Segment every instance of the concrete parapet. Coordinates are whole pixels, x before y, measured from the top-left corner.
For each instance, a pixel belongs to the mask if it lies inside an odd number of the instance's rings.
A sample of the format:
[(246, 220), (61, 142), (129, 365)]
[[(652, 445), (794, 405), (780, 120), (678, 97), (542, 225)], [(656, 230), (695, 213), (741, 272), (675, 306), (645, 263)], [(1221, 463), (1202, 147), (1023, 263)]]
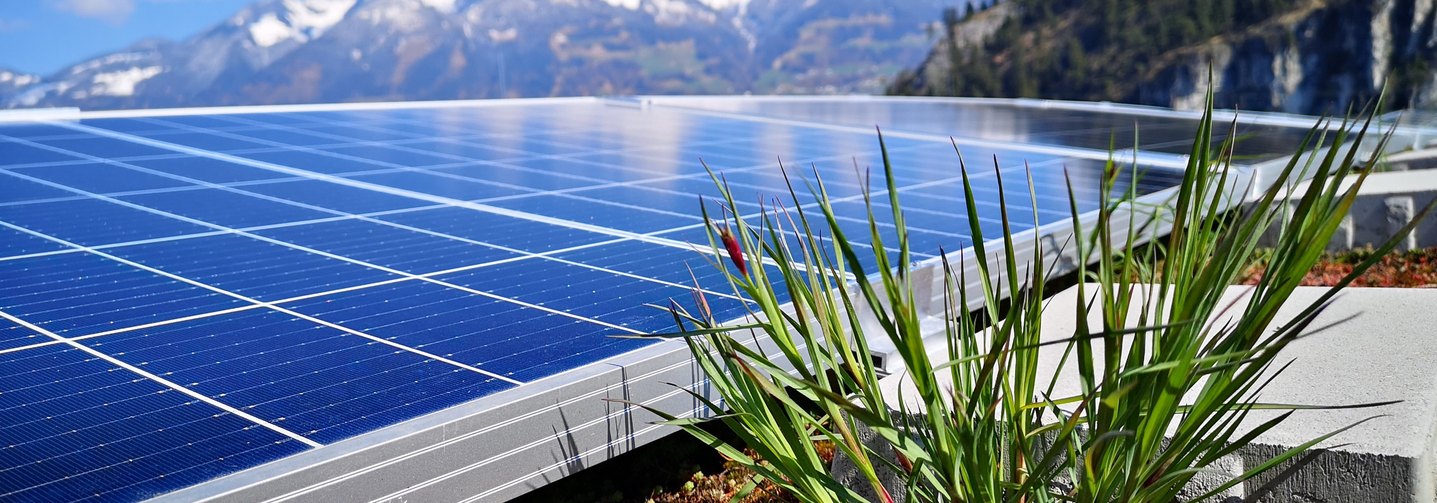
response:
[[(1286, 450), (1343, 427), (1367, 420), (1301, 456), (1282, 464), (1235, 488), (1226, 500), (1277, 502), (1437, 502), (1437, 337), (1437, 289), (1394, 289), (1352, 288), (1344, 291), (1322, 312), (1306, 336), (1285, 348), (1274, 368), (1293, 361), (1261, 394), (1261, 402), (1318, 405), (1344, 405), (1399, 400), (1396, 404), (1376, 408), (1299, 411), (1275, 429), (1266, 432), (1195, 484), (1208, 484), (1256, 466)], [(1071, 336), (1075, 330), (1076, 288), (1054, 296), (1044, 313), (1044, 340), (1056, 340)], [(1076, 394), (1080, 384), (1072, 367), (1059, 368), (1060, 349), (1042, 355), (1042, 364), (1060, 378), (1055, 397)], [(1300, 287), (1280, 311), (1273, 327), (1286, 322), (1326, 292), (1326, 287)], [(882, 380), (886, 393), (896, 410), (897, 399), (912, 399), (910, 381), (901, 371)], [(1244, 424), (1249, 428), (1275, 416), (1280, 411), (1253, 411)], [(1233, 286), (1224, 301), (1241, 301), (1251, 287)], [(940, 340), (930, 344), (936, 358), (945, 358)]]
[[(1381, 245), (1414, 218), (1416, 212), (1437, 198), (1437, 170), (1374, 172), (1367, 180), (1342, 225), (1334, 235), (1328, 246), (1328, 251), (1341, 251), (1359, 247)], [(1429, 216), (1421, 222), (1399, 246), (1399, 250), (1437, 246), (1437, 218)], [(1276, 242), (1277, 233), (1285, 222), (1277, 222), (1264, 238), (1264, 244), (1269, 246)], [(1301, 186), (1293, 193), (1300, 195), (1306, 186)]]

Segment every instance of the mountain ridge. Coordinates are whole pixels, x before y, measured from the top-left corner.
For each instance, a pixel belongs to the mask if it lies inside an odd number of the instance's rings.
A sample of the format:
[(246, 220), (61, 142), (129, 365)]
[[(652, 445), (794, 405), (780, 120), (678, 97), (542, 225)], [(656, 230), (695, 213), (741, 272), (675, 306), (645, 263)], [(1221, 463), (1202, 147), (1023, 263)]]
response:
[(83, 61), (7, 93), (0, 87), (0, 104), (6, 107), (75, 106), (90, 109), (423, 99), (445, 99), (599, 94), (784, 93), (880, 92), (890, 76), (920, 61), (931, 42), (924, 31), (945, 5), (966, 6), (958, 0), (807, 0), (801, 4), (788, 0), (262, 0), (248, 6), (208, 30), (180, 42), (149, 41)]

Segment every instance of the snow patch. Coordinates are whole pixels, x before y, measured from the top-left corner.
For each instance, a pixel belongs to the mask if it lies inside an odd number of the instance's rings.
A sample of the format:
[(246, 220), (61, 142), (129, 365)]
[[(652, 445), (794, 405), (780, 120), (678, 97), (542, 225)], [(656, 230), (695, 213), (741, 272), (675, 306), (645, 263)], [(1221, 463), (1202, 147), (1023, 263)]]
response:
[(603, 0), (608, 4), (615, 7), (619, 7), (631, 10), (636, 10), (640, 7), (642, 0)]
[(737, 8), (744, 11), (751, 0), (698, 0), (698, 2), (714, 10), (723, 10), (731, 8)]
[(259, 47), (269, 47), (287, 40), (295, 40), (302, 43), (320, 37), (330, 28), (341, 21), (355, 5), (356, 0), (284, 0), (284, 11), (267, 13), (249, 25), (250, 39)]
[(420, 0), (422, 4), (442, 13), (451, 14), (456, 11), (456, 0)]
[(269, 13), (250, 25), (249, 30), (251, 40), (259, 47), (269, 47), (286, 40), (297, 37), (297, 33), (287, 24), (282, 21), (273, 13)]
[(341, 21), (355, 5), (356, 0), (284, 0), (291, 23), (295, 28), (301, 31), (310, 39), (317, 38), (330, 28)]
[(50, 83), (31, 87), (20, 93), (14, 96), (8, 104), (9, 106), (26, 107), (36, 106), (40, 101), (50, 93), (59, 89), (60, 87), (59, 83)]
[(90, 94), (97, 95), (122, 96), (133, 96), (136, 85), (157, 75), (163, 71), (163, 66), (152, 66), (142, 68), (136, 67), (121, 71), (96, 74), (93, 78), (93, 85), (90, 90)]
[(37, 82), (40, 80), (37, 76), (25, 74), (20, 74), (8, 71), (0, 71), (0, 83), (7, 83), (19, 87), (26, 86)]
[(96, 69), (102, 66), (121, 63), (132, 63), (144, 58), (146, 55), (139, 53), (118, 53), (84, 62), (73, 67), (68, 71), (72, 75), (78, 75), (84, 72)]

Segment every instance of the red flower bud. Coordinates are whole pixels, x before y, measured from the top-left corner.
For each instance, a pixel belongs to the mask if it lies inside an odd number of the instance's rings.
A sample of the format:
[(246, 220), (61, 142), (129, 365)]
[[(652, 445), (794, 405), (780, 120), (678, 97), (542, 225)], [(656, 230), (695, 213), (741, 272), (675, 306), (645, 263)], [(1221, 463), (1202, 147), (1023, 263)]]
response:
[(913, 469), (913, 464), (909, 458), (900, 451), (895, 448), (893, 451), (900, 466), (908, 473), (912, 473)]
[(746, 277), (748, 273), (742, 251), (735, 237), (730, 231), (727, 225), (722, 225), (719, 229), (721, 239), (731, 260), (742, 275)]

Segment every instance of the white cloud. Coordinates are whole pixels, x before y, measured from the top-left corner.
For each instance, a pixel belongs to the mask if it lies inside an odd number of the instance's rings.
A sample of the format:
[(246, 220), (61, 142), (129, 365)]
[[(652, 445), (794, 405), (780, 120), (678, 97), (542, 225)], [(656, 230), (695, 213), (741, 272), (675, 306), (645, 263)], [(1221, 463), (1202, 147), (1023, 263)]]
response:
[(51, 0), (51, 4), (54, 8), (80, 16), (95, 18), (116, 25), (124, 23), (134, 10), (135, 6), (134, 0)]

